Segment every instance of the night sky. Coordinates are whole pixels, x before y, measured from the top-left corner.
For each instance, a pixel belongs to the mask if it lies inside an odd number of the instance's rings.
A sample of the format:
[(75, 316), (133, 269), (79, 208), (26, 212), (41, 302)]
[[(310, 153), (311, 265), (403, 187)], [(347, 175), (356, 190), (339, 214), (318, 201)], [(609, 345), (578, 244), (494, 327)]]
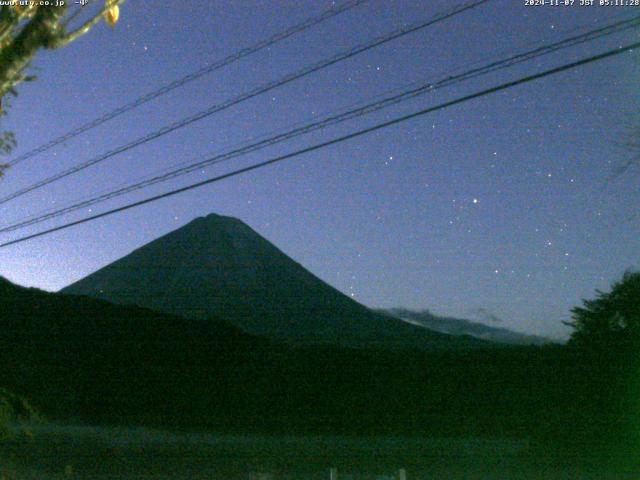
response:
[[(436, 313), (483, 320), (490, 314), (501, 319), (500, 326), (554, 336), (565, 335), (570, 308), (599, 288), (605, 289), (628, 268), (640, 267), (640, 174), (637, 169), (612, 178), (615, 168), (632, 155), (622, 147), (631, 126), (637, 123), (639, 55), (627, 54), (463, 104), (273, 166), (0, 251), (0, 274), (19, 284), (57, 290), (199, 216), (216, 213), (238, 217), (316, 275), (369, 307), (426, 308)], [(209, 153), (219, 153), (270, 132), (276, 132), (417, 81), (430, 81), (639, 13), (640, 8), (524, 6), (524, 0), (493, 0), (488, 4), (358, 56), (173, 133), (1, 206), (2, 225), (115, 187)], [(31, 68), (39, 80), (22, 85), (3, 126), (16, 132), (19, 155), (103, 113), (330, 7), (332, 2), (267, 0), (162, 2), (131, 0), (122, 7), (121, 20), (113, 31), (102, 23), (83, 39), (57, 52), (41, 52)], [(2, 196), (190, 114), (369, 39), (452, 6), (452, 1), (372, 1), (203, 78), (12, 168), (0, 183)], [(520, 66), (429, 94), (370, 116), (363, 117), (34, 227), (0, 236), (3, 241), (282, 154), (419, 109), (639, 39), (637, 30), (554, 54)]]

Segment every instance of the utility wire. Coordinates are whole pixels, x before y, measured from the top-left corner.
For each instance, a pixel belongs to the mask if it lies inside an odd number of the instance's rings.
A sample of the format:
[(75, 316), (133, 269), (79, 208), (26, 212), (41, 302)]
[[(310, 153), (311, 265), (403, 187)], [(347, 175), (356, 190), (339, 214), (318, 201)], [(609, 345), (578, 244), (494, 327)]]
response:
[(179, 129), (262, 94), (340, 62), (396, 39), (430, 26), (488, 2), (490, 0), (475, 0), (458, 5), (442, 13), (437, 14), (426, 21), (419, 22), (376, 38), (371, 41), (335, 55), (318, 63), (306, 67), (301, 70), (287, 75), (275, 81), (270, 82), (219, 104), (213, 105), (207, 109), (168, 125), (126, 144), (106, 152), (98, 156), (17, 191), (4, 197), (0, 198), (0, 205), (8, 202), (25, 194), (67, 177), (114, 156), (146, 143)]
[(457, 75), (447, 77), (439, 82), (424, 84), (419, 87), (385, 99), (305, 126), (264, 140), (232, 151), (196, 162), (184, 162), (176, 170), (164, 169), (164, 173), (149, 177), (139, 182), (119, 187), (115, 190), (108, 190), (93, 197), (89, 196), (61, 209), (51, 209), (0, 229), (0, 233), (12, 231), (45, 221), (125, 194), (233, 158), (280, 142), (284, 140), (384, 108), (388, 106), (452, 84), (514, 65), (554, 51), (638, 26), (640, 17), (634, 17), (594, 30), (519, 54)]
[(287, 160), (308, 153), (355, 138), (443, 109), (543, 78), (611, 57), (619, 55), (640, 47), (640, 41), (623, 46), (561, 66), (550, 69), (474, 93), (424, 109), (363, 129), (283, 155), (198, 182), (135, 202), (104, 212), (42, 231), (0, 244), (1, 248), (43, 236), (81, 224), (147, 204), (210, 184)]
[[(101, 116), (43, 144), (9, 161), (7, 166), (12, 166), (46, 151), (85, 132), (103, 124), (146, 103), (188, 83), (222, 68), (243, 58), (273, 45), (293, 35), (304, 31), (327, 20), (367, 2), (369, 0), (349, 0), (340, 5), (322, 12), (320, 15), (308, 18), (302, 22), (246, 48), (233, 53), (228, 56), (146, 94)], [(83, 9), (79, 8), (76, 13)]]
[(640, 26), (640, 15), (596, 29), (521, 53), (455, 75), (451, 75), (432, 83), (424, 83), (412, 88), (357, 108), (345, 111), (258, 141), (196, 162), (186, 163), (179, 167), (123, 187), (81, 200), (59, 209), (52, 209), (42, 214), (33, 216), (13, 224), (0, 228), (0, 233), (10, 232), (49, 220), (150, 186), (261, 149), (292, 138), (374, 112), (436, 90), (516, 65), (553, 52)]
[[(196, 162), (204, 161), (210, 157), (213, 153), (209, 153), (200, 156), (196, 159), (191, 159), (172, 165), (163, 168), (139, 178), (138, 182), (149, 180), (163, 174), (193, 164), (195, 160)], [(69, 205), (75, 205), (79, 202), (85, 202), (113, 191), (132, 184), (128, 182), (122, 182), (117, 185), (109, 187), (93, 193), (84, 195), (67, 204)], [(422, 84), (423, 80), (419, 80), (391, 89), (367, 99), (367, 104), (391, 95), (400, 92), (410, 89)], [(292, 128), (308, 124), (309, 118), (294, 123), (284, 130), (282, 128), (265, 132), (257, 136), (248, 138), (253, 141), (263, 140), (269, 138), (275, 134), (279, 134), (287, 131)], [(29, 221), (33, 219), (40, 218), (50, 213), (58, 211), (60, 207), (49, 207), (34, 213), (26, 217), (22, 222)], [(326, 113), (333, 115), (351, 110), (357, 106), (361, 106), (364, 102), (361, 100)], [(589, 28), (582, 26), (573, 28), (560, 32), (567, 35), (579, 32), (592, 32)], [(622, 23), (635, 20), (633, 19), (627, 19), (624, 15), (619, 18), (611, 17), (610, 20), (618, 20)], [(468, 67), (475, 67), (483, 63), (484, 59), (470, 62)], [(235, 143), (228, 148), (235, 149), (241, 146), (246, 146), (246, 141)], [(443, 75), (450, 76), (459, 71), (459, 69), (451, 69)], [(528, 46), (530, 42), (523, 43), (521, 42), (518, 47)], [(603, 28), (610, 28), (611, 25)], [(313, 114), (312, 118), (317, 117)], [(495, 50), (493, 54), (498, 53)]]

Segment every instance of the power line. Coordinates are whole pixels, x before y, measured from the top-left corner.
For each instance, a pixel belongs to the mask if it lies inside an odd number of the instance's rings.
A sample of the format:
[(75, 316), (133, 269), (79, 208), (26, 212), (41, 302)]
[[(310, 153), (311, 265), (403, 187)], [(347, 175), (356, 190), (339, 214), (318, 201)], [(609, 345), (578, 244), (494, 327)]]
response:
[(445, 87), (519, 64), (550, 53), (637, 27), (640, 23), (640, 15), (632, 18), (619, 21), (590, 31), (508, 57), (456, 75), (450, 75), (436, 82), (419, 84), (415, 87), (362, 106), (333, 115), (324, 118), (235, 149), (192, 163), (182, 166), (111, 191), (73, 203), (63, 208), (52, 209), (43, 214), (34, 216), (1, 228), (0, 233), (10, 232), (70, 213), (77, 210), (103, 202), (200, 169), (232, 159), (277, 143), (386, 108), (390, 106)]
[(117, 117), (188, 83), (222, 68), (241, 59), (273, 45), (295, 34), (299, 33), (364, 3), (369, 0), (350, 0), (338, 6), (327, 10), (317, 16), (308, 18), (302, 22), (246, 48), (240, 50), (228, 56), (146, 94), (101, 116), (43, 144), (19, 156), (8, 162), (8, 166), (12, 166), (46, 151), (85, 132), (103, 124)]
[(67, 177), (116, 155), (153, 140), (250, 99), (296, 80), (307, 76), (320, 70), (355, 56), (396, 39), (430, 26), (488, 2), (490, 0), (473, 0), (459, 5), (442, 13), (436, 15), (427, 20), (416, 23), (376, 38), (367, 43), (359, 45), (315, 64), (306, 67), (299, 71), (287, 75), (275, 81), (270, 82), (219, 104), (213, 105), (207, 109), (168, 125), (126, 144), (106, 152), (94, 158), (49, 177), (17, 191), (0, 199), (0, 204), (6, 203), (25, 194)]
[[(582, 31), (588, 32), (577, 36), (570, 39), (576, 39), (585, 35), (589, 35), (604, 29), (608, 29), (627, 22), (633, 22), (637, 19), (635, 18), (627, 19), (620, 18), (616, 23), (608, 25), (602, 29), (592, 30), (585, 26), (571, 28), (562, 32), (567, 35)], [(76, 205), (80, 202), (88, 201), (89, 202), (97, 195), (101, 196), (108, 193), (113, 192), (113, 188), (118, 189), (131, 186), (131, 184), (126, 182), (121, 182), (120, 184), (94, 193), (85, 195), (71, 202), (70, 205)], [(192, 165), (195, 159), (179, 162), (178, 163), (146, 175), (139, 180), (141, 181), (147, 181), (174, 169)], [(415, 81), (408, 84), (388, 90), (369, 98), (367, 101), (370, 102), (405, 90), (420, 85), (423, 81)], [(23, 222), (29, 221), (33, 219), (39, 219), (52, 212), (61, 211), (55, 207), (51, 207), (29, 215)], [(335, 115), (339, 112), (345, 112), (364, 103), (359, 101), (330, 112), (326, 112), (331, 115)], [(250, 139), (255, 141), (269, 138), (274, 134), (283, 132), (283, 128), (264, 133), (259, 136)], [(620, 28), (615, 31), (611, 30), (607, 34), (617, 33), (637, 25), (633, 24), (624, 28)], [(307, 124), (307, 119), (293, 124), (287, 128), (292, 128)], [(470, 68), (482, 64), (483, 60), (476, 60), (468, 64)], [(229, 148), (235, 149), (242, 145), (245, 146), (246, 142), (237, 142)], [(210, 154), (198, 156), (198, 161), (207, 161)], [(443, 75), (452, 76), (457, 70), (451, 70)], [(530, 42), (521, 42), (519, 47), (528, 46)], [(566, 46), (568, 47), (582, 42), (576, 42)], [(556, 43), (568, 42), (569, 38)], [(541, 56), (548, 52), (541, 52)], [(91, 204), (82, 204), (83, 207)], [(5, 231), (9, 230), (0, 230), (0, 232)], [(595, 36), (591, 39), (595, 40)]]
[(274, 164), (333, 145), (377, 131), (424, 115), (523, 84), (611, 57), (616, 56), (640, 47), (640, 42), (636, 42), (570, 63), (550, 69), (471, 94), (399, 117), (370, 127), (283, 155), (215, 177), (135, 202), (98, 214), (68, 223), (0, 244), (0, 248), (23, 242), (104, 217), (150, 203), (229, 178)]

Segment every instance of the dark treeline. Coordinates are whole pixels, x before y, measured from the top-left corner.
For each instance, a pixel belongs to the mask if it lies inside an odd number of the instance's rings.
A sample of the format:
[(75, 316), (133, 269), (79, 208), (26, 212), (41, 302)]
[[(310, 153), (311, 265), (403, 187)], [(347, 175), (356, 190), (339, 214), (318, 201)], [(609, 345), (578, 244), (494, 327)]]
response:
[(470, 435), (527, 437), (558, 446), (591, 450), (632, 445), (638, 403), (637, 352), (618, 350), (589, 355), (579, 349), (563, 346), (492, 348), (442, 352), (407, 350), (355, 350), (325, 347), (294, 348), (276, 344), (243, 333), (221, 321), (186, 320), (135, 307), (116, 306), (100, 301), (21, 288), (4, 281), (0, 282), (0, 384), (31, 401), (48, 419), (99, 424), (137, 425), (238, 433), (314, 433), (362, 435), (387, 434), (442, 436)]

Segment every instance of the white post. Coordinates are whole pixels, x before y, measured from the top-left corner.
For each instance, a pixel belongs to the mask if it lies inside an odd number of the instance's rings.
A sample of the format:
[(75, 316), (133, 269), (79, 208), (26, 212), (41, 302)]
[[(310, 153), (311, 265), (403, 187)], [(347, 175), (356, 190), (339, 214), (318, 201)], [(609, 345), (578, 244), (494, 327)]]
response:
[(398, 470), (398, 480), (406, 480), (406, 470), (403, 468), (402, 468)]
[(331, 468), (330, 471), (330, 480), (338, 480), (338, 473), (337, 468)]

